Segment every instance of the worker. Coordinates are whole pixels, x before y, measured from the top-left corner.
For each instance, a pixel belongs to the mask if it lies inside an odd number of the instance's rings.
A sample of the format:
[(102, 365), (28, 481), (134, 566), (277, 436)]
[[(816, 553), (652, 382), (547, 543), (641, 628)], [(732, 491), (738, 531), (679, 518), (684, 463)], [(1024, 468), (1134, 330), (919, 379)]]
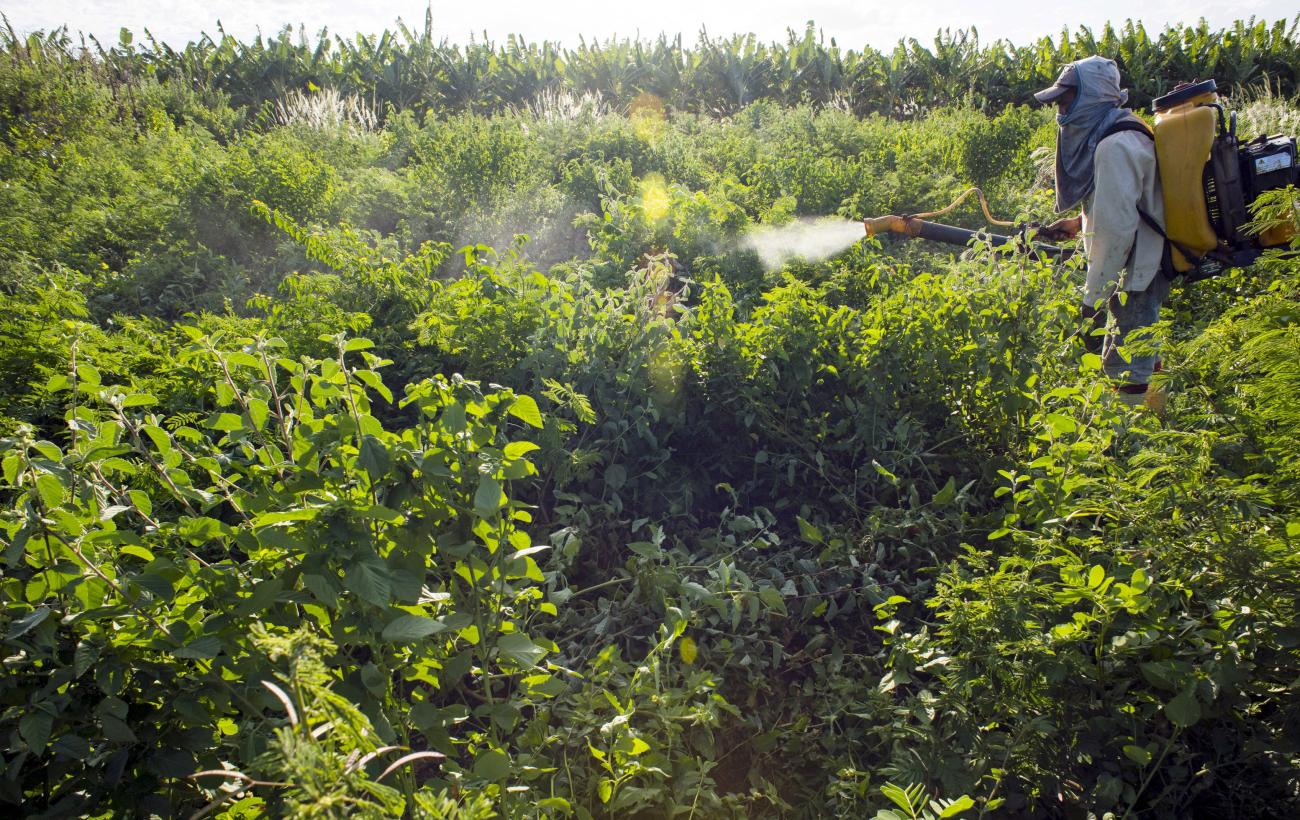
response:
[[(1117, 396), (1126, 405), (1161, 409), (1164, 393), (1148, 388), (1151, 378), (1161, 365), (1152, 340), (1133, 343), (1134, 352), (1124, 348), (1137, 331), (1155, 324), (1170, 284), (1160, 270), (1164, 247), (1163, 237), (1141, 217), (1140, 211), (1163, 226), (1164, 208), (1153, 140), (1141, 119), (1124, 107), (1128, 93), (1120, 88), (1120, 73), (1114, 61), (1096, 55), (1066, 65), (1053, 85), (1033, 95), (1041, 103), (1056, 103), (1058, 132), (1055, 167), (1056, 210), (1060, 214), (1082, 205), (1081, 216), (1058, 219), (1042, 231), (1049, 239), (1063, 239), (1083, 233), (1087, 270), (1081, 309), (1087, 349), (1102, 356), (1103, 372), (1117, 382)], [(1106, 334), (1107, 309), (1115, 319), (1116, 331)]]

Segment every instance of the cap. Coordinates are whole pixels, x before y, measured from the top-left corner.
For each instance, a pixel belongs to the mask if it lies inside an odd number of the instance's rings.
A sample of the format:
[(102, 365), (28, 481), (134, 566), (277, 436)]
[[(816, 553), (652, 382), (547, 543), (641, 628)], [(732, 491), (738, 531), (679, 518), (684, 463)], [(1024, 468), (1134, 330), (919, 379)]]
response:
[(1072, 63), (1064, 67), (1053, 85), (1034, 94), (1035, 99), (1041, 103), (1049, 103), (1055, 100), (1068, 91), (1077, 88), (1078, 84), (1076, 69)]

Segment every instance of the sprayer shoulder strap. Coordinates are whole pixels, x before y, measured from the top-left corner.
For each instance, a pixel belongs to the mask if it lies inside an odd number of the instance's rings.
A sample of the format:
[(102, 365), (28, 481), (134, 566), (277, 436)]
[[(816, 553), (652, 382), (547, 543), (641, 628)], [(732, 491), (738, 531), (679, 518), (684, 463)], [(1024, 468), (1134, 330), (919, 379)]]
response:
[(1144, 122), (1138, 119), (1134, 116), (1127, 116), (1111, 124), (1103, 133), (1099, 142), (1112, 135), (1118, 133), (1130, 131), (1141, 133), (1146, 136), (1154, 142), (1155, 137), (1153, 132), (1149, 126)]
[[(1178, 274), (1172, 264), (1169, 252), (1171, 246), (1179, 251), (1185, 259), (1195, 265), (1200, 263), (1203, 257), (1170, 238), (1161, 224), (1150, 214), (1140, 207), (1136, 209), (1142, 221), (1164, 239), (1166, 249), (1161, 267), (1162, 271), (1167, 278), (1175, 278)], [(1103, 140), (1114, 134), (1130, 131), (1140, 133), (1155, 142), (1155, 135), (1151, 128), (1133, 115), (1119, 120), (1108, 127), (1100, 139)]]
[(1170, 238), (1161, 224), (1150, 214), (1140, 207), (1136, 209), (1140, 218), (1148, 227), (1162, 237), (1164, 244), (1164, 251), (1160, 269), (1164, 276), (1169, 279), (1174, 279), (1180, 275), (1173, 263), (1171, 252), (1171, 248), (1177, 249), (1184, 259), (1195, 267), (1200, 265), (1206, 259), (1206, 255), (1197, 253), (1184, 245)]

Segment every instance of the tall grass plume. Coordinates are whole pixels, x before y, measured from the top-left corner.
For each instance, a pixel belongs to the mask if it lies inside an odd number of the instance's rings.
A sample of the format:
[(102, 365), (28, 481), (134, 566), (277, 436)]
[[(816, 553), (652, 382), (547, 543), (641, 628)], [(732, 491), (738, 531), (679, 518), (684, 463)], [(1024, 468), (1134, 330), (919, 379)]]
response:
[(313, 91), (292, 90), (275, 102), (274, 119), (277, 124), (288, 126), (298, 126), (321, 130), (345, 128), (355, 133), (373, 132), (377, 125), (377, 116), (358, 95), (343, 94), (332, 87)]

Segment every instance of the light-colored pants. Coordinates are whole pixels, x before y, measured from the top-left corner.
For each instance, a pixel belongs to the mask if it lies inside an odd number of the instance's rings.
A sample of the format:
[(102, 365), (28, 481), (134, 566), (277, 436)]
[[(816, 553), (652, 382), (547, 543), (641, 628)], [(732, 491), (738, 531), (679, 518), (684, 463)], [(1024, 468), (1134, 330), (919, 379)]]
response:
[(1158, 321), (1160, 308), (1170, 291), (1170, 280), (1159, 272), (1145, 291), (1127, 293), (1122, 305), (1118, 294), (1110, 299), (1108, 306), (1117, 327), (1105, 336), (1102, 353), (1103, 370), (1107, 376), (1133, 384), (1148, 384), (1160, 355), (1155, 348), (1155, 339), (1145, 334), (1139, 334), (1139, 338), (1133, 341), (1134, 350), (1121, 351), (1133, 332), (1153, 325)]

